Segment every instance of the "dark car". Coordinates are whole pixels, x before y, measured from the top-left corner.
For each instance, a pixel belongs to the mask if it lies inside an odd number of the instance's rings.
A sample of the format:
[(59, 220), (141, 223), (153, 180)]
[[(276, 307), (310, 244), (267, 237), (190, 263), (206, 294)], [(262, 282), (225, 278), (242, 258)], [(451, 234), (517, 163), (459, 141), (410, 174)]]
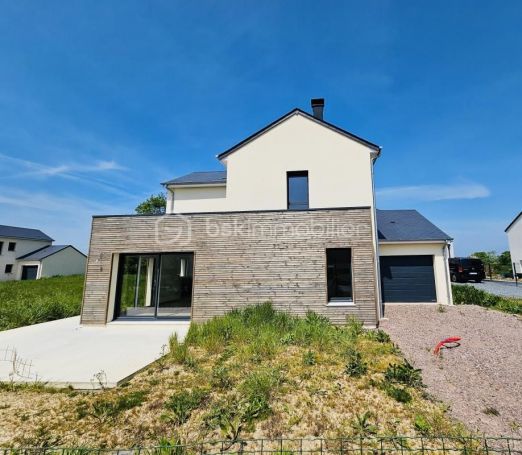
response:
[(449, 258), (449, 265), (451, 281), (454, 282), (465, 282), (471, 280), (480, 283), (486, 276), (483, 262), (480, 259), (464, 257)]

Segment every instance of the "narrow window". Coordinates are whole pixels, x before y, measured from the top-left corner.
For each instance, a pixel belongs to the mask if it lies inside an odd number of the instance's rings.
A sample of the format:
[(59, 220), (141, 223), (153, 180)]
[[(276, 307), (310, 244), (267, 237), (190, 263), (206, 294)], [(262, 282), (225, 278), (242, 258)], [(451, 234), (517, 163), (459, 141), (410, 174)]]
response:
[(0, 256), (2, 254), (3, 248), (3, 243), (5, 242), (0, 242)]
[(287, 198), (288, 210), (305, 210), (309, 208), (309, 198), (308, 175), (308, 171), (294, 171), (292, 172), (287, 172)]
[(8, 247), (8, 251), (15, 251), (16, 246), (16, 242), (9, 242)]
[(8, 274), (12, 273), (13, 265), (14, 264), (6, 264), (5, 267), (5, 273)]
[(327, 267), (327, 280), (328, 300), (329, 302), (344, 301), (353, 301), (352, 278), (351, 255), (351, 248), (330, 248), (326, 249)]

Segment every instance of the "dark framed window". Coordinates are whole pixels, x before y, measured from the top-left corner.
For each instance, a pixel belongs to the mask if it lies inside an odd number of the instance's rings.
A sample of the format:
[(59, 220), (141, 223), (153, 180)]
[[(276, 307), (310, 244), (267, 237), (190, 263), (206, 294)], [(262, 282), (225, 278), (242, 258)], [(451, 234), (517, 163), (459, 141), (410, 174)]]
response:
[(13, 268), (13, 264), (6, 264), (5, 267), (5, 273), (8, 274), (12, 273)]
[(309, 208), (309, 194), (308, 175), (308, 171), (293, 171), (291, 172), (287, 172), (287, 204), (288, 210), (305, 210)]
[(15, 251), (16, 246), (16, 242), (9, 242), (8, 245), (8, 251)]
[(3, 248), (3, 243), (5, 242), (0, 242), (0, 256), (2, 254)]
[(352, 272), (352, 252), (350, 248), (328, 248), (326, 251), (327, 273), (327, 283), (328, 301), (331, 302), (353, 301)]

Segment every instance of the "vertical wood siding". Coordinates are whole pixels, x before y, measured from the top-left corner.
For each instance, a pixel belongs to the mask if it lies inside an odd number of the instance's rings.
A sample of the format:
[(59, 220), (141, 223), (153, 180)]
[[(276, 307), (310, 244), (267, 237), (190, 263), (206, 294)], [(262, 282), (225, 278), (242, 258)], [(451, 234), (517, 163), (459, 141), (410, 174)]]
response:
[[(371, 213), (369, 207), (337, 210), (254, 212), (152, 216), (121, 216), (95, 217), (93, 222), (82, 313), (82, 324), (104, 324), (107, 318), (112, 259), (115, 253), (195, 252), (192, 320), (202, 321), (236, 308), (269, 300), (277, 308), (301, 315), (311, 310), (329, 317), (335, 323), (344, 323), (348, 315), (356, 316), (368, 325), (376, 326), (375, 262), (371, 221)], [(326, 267), (325, 249), (331, 247), (351, 247), (353, 257), (353, 281), (355, 305), (342, 307), (327, 306)]]

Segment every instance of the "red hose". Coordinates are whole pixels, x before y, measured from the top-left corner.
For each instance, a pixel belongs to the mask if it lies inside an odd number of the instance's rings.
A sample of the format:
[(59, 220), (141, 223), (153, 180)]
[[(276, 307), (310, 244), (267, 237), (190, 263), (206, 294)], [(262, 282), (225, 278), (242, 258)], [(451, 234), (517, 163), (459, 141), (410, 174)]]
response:
[(461, 337), (450, 337), (443, 340), (437, 344), (434, 350), (434, 354), (437, 355), (438, 355), (440, 350), (442, 347), (446, 347), (445, 344), (457, 343), (458, 346), (460, 344), (457, 342), (461, 340)]

